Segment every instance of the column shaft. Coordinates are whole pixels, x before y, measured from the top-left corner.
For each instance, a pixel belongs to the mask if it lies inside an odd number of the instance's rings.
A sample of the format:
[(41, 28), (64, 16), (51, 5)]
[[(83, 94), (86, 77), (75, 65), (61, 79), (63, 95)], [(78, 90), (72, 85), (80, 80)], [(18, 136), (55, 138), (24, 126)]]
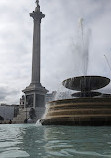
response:
[(34, 25), (33, 40), (33, 49), (32, 64), (32, 83), (40, 83), (40, 20), (38, 19), (39, 20), (34, 20)]

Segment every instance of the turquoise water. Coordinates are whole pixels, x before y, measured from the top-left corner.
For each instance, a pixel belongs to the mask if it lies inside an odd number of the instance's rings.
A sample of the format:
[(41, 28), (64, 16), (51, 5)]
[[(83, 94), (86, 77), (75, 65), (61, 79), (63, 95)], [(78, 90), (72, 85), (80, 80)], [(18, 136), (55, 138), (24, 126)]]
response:
[(22, 124), (18, 125), (12, 124), (3, 124), (5, 125), (0, 125), (0, 158), (53, 158), (104, 158), (111, 158), (111, 127), (75, 127), (65, 126), (67, 127), (61, 126), (40, 126), (29, 124)]

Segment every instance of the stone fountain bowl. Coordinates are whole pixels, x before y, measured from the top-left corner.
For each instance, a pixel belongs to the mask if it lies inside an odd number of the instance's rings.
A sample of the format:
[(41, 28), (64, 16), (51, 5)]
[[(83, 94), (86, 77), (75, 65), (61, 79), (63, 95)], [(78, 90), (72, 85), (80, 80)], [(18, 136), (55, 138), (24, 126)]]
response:
[(64, 86), (69, 89), (79, 91), (87, 91), (96, 90), (104, 87), (109, 84), (110, 80), (109, 78), (101, 76), (77, 76), (79, 77), (75, 77), (67, 79), (62, 82), (63, 86)]

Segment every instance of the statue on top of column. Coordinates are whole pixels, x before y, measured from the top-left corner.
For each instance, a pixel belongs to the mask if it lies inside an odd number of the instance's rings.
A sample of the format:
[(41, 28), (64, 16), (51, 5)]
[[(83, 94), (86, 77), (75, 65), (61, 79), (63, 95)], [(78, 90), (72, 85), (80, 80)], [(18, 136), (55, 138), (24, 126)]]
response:
[(36, 3), (38, 7), (39, 5), (39, 0), (36, 0)]

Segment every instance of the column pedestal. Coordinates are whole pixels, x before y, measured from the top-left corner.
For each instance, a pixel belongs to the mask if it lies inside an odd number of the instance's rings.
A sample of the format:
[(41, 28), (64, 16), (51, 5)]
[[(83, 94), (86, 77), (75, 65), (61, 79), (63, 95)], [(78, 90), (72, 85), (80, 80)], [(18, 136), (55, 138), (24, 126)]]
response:
[(27, 87), (25, 87), (27, 88), (22, 91), (25, 93), (26, 99), (25, 107), (30, 108), (34, 108), (36, 113), (36, 120), (40, 119), (44, 113), (45, 111), (45, 96), (48, 91), (49, 90), (44, 89), (46, 88), (44, 87), (40, 84), (41, 85), (32, 84), (32, 83)]

